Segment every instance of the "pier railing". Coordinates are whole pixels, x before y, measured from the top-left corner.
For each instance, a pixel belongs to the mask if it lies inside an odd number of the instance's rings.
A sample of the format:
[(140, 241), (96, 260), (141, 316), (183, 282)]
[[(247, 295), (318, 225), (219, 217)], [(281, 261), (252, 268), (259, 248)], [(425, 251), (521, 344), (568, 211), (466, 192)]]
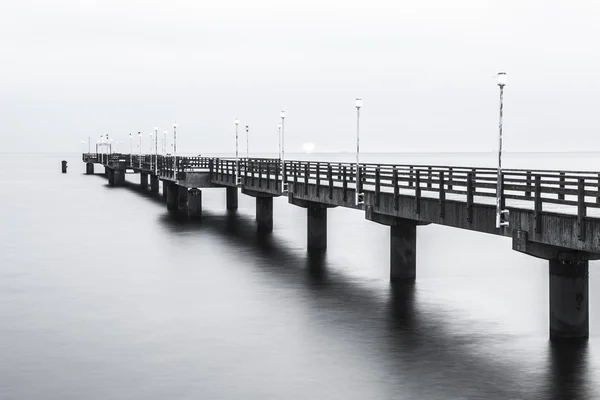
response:
[(283, 182), (294, 185), (293, 190), (297, 192), (301, 183), (305, 190), (310, 185), (317, 185), (317, 194), (331, 195), (333, 188), (341, 188), (345, 198), (355, 189), (358, 175), (358, 191), (373, 192), (376, 204), (384, 193), (393, 195), (396, 207), (400, 195), (414, 196), (416, 204), (421, 197), (437, 198), (442, 203), (448, 201), (459, 201), (469, 203), (495, 203), (497, 187), (500, 188), (501, 207), (532, 208), (538, 217), (541, 211), (574, 214), (582, 221), (588, 214), (588, 209), (592, 209), (590, 217), (600, 216), (595, 210), (600, 208), (600, 173), (587, 171), (504, 169), (498, 186), (496, 168), (429, 165), (361, 164), (357, 175), (356, 164), (350, 163), (291, 160), (282, 165), (279, 159), (241, 158), (237, 160), (229, 158), (190, 157), (178, 157), (175, 165), (175, 156), (114, 154), (92, 154), (83, 154), (83, 161), (107, 164), (117, 161), (125, 161), (129, 168), (156, 172), (161, 178), (174, 179), (177, 171), (176, 179), (185, 179), (186, 173), (209, 172), (212, 184), (231, 186), (241, 185), (256, 190), (281, 191)]

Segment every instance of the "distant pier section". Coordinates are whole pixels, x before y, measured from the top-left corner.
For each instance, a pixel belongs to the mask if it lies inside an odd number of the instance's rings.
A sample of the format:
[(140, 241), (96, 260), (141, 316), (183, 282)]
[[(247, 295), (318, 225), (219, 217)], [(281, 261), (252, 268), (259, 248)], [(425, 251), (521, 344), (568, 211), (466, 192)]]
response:
[[(93, 174), (98, 163), (112, 186), (124, 185), (127, 172), (139, 173), (141, 186), (157, 194), (162, 181), (162, 195), (168, 210), (200, 219), (202, 215), (202, 191), (206, 189), (226, 188), (226, 209), (237, 210), (239, 193), (256, 198), (256, 223), (258, 232), (267, 233), (273, 231), (273, 197), (286, 196), (289, 203), (307, 209), (307, 247), (309, 251), (324, 251), (327, 246), (327, 213), (329, 208), (342, 207), (363, 210), (366, 219), (390, 227), (390, 280), (412, 282), (416, 279), (417, 227), (432, 224), (438, 224), (512, 238), (512, 249), (549, 261), (549, 289), (550, 335), (551, 340), (589, 338), (588, 263), (600, 258), (600, 176), (599, 172), (536, 170), (503, 170), (499, 180), (496, 168), (418, 165), (363, 164), (312, 161), (242, 158), (238, 160), (217, 158), (146, 155), (84, 153), (83, 158), (87, 174)], [(502, 227), (497, 227), (497, 190), (501, 209), (507, 210)], [(490, 248), (489, 257), (495, 257)]]

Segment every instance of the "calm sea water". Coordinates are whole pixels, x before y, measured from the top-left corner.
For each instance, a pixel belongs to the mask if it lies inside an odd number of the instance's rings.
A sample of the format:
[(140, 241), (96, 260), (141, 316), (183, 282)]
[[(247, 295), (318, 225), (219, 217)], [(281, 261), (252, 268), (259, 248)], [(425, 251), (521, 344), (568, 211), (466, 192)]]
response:
[[(224, 189), (203, 190), (204, 220), (199, 223), (173, 219), (159, 199), (137, 190), (138, 176), (128, 175), (129, 186), (112, 189), (101, 176), (86, 176), (79, 155), (0, 155), (0, 399), (517, 399), (600, 398), (600, 282), (595, 261), (590, 265), (590, 341), (583, 345), (552, 345), (548, 339), (548, 268), (546, 262), (511, 251), (510, 239), (438, 226), (418, 227), (417, 284), (399, 285), (389, 283), (389, 228), (366, 221), (362, 212), (337, 208), (329, 211), (329, 247), (324, 257), (309, 256), (306, 251), (306, 212), (279, 198), (274, 201), (274, 232), (266, 238), (255, 234), (254, 199), (240, 195), (240, 208), (236, 214), (226, 213)], [(600, 170), (597, 154), (508, 154), (506, 167), (587, 169)], [(364, 161), (494, 166), (495, 156), (491, 154), (461, 154), (365, 155)], [(309, 156), (352, 161), (352, 155), (313, 155)], [(60, 174), (61, 159), (69, 160), (69, 174)]]

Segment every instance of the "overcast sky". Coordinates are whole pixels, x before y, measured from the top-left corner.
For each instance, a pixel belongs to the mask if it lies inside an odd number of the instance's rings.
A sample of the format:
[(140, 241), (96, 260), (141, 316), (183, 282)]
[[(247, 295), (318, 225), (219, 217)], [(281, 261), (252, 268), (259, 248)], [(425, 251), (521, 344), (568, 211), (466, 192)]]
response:
[[(493, 151), (497, 148), (498, 88), (493, 77), (499, 70), (509, 73), (505, 96), (505, 150), (600, 150), (600, 112), (600, 2), (593, 0), (558, 1), (554, 0), (421, 0), (417, 1), (245, 0), (139, 0), (1, 0), (0, 5), (0, 117), (2, 137), (0, 152), (55, 152), (80, 151), (80, 140), (97, 139), (101, 133), (127, 142), (128, 133), (142, 131), (146, 139), (155, 126), (172, 131), (171, 122), (178, 122), (178, 148), (188, 152), (234, 152), (235, 144), (234, 117), (250, 127), (250, 151), (277, 152), (277, 126), (280, 110), (286, 109), (286, 153), (298, 152), (306, 141), (314, 143), (317, 151), (353, 151), (356, 139), (354, 98), (365, 99), (361, 115), (361, 146), (364, 151)], [(241, 151), (245, 151), (245, 135), (241, 131)]]

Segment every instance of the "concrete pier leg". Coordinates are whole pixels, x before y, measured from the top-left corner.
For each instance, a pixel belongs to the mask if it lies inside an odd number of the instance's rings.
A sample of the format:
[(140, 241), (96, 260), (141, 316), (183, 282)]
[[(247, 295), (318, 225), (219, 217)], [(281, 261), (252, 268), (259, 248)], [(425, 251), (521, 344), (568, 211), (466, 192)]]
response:
[(163, 181), (162, 184), (162, 195), (163, 201), (167, 201), (168, 183), (165, 181)]
[(177, 199), (177, 207), (179, 211), (186, 212), (187, 214), (188, 208), (188, 188), (183, 186), (177, 185), (176, 186), (178, 190)]
[(123, 186), (125, 183), (125, 171), (123, 170), (113, 170), (114, 178), (114, 185), (117, 186)]
[(308, 250), (325, 250), (327, 247), (327, 208), (318, 206), (307, 206), (307, 246)]
[(94, 174), (94, 164), (92, 163), (86, 163), (86, 174), (91, 175), (89, 174)]
[(148, 187), (148, 175), (149, 174), (141, 172), (143, 173), (140, 173), (140, 186), (145, 189), (146, 188)]
[(588, 260), (567, 261), (555, 259), (549, 261), (550, 335), (551, 340), (580, 340), (589, 338), (589, 307), (588, 284)]
[(107, 169), (108, 178), (108, 182), (110, 186), (115, 186), (115, 170), (111, 169)]
[(104, 174), (108, 179), (109, 173), (109, 169), (108, 167), (104, 167)]
[(158, 176), (154, 175), (150, 175), (150, 189), (152, 193), (158, 193), (159, 191), (159, 181)]
[(170, 211), (176, 211), (178, 208), (178, 187), (176, 184), (172, 183), (167, 183), (166, 186), (167, 197), (166, 199), (167, 205), (167, 209)]
[(257, 230), (262, 233), (268, 233), (272, 232), (273, 228), (273, 197), (256, 197), (256, 212)]
[(198, 189), (191, 189), (188, 193), (189, 198), (188, 199), (188, 216), (192, 219), (202, 219), (202, 191)]
[(237, 210), (238, 208), (238, 188), (236, 187), (227, 187), (226, 190), (226, 206), (227, 210)]
[(390, 281), (414, 281), (416, 277), (416, 223), (403, 222), (390, 226), (390, 238), (391, 236), (390, 246), (391, 250), (390, 255)]

